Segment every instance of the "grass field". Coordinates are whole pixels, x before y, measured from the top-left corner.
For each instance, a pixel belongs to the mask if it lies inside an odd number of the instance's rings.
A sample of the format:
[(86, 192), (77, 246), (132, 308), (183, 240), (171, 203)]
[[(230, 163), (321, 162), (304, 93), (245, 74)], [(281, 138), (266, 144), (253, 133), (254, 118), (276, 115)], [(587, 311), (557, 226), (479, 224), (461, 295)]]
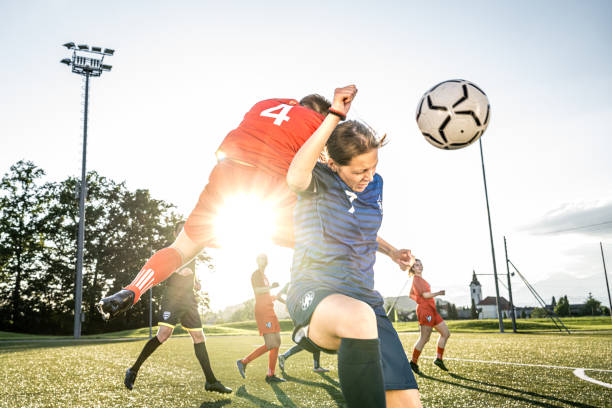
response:
[[(251, 323), (246, 323), (217, 326), (219, 332), (230, 331), (232, 335), (211, 335), (207, 342), (216, 376), (236, 392), (227, 396), (205, 392), (203, 375), (195, 357), (190, 338), (182, 336), (174, 337), (156, 351), (142, 367), (133, 392), (125, 389), (122, 382), (125, 370), (135, 360), (145, 341), (141, 339), (115, 340), (102, 338), (79, 341), (44, 338), (39, 341), (24, 341), (4, 333), (0, 345), (0, 374), (2, 381), (0, 407), (333, 407), (344, 406), (338, 383), (335, 356), (322, 355), (323, 365), (333, 370), (327, 376), (311, 372), (311, 356), (305, 352), (292, 357), (286, 365), (286, 383), (270, 386), (264, 382), (267, 363), (267, 355), (248, 365), (247, 379), (243, 380), (236, 371), (235, 360), (247, 354), (262, 342), (260, 337), (253, 335)], [(435, 335), (425, 349), (420, 362), (425, 375), (417, 379), (425, 407), (612, 407), (612, 389), (577, 377), (573, 369), (587, 368), (583, 373), (595, 381), (612, 384), (612, 333), (608, 331), (576, 333), (571, 335), (552, 333), (514, 334), (488, 333), (486, 326), (481, 333), (463, 333), (458, 328), (451, 336), (445, 357), (451, 373), (442, 372), (431, 363), (435, 348)], [(418, 333), (404, 332), (399, 334), (409, 356)], [(582, 323), (574, 321), (573, 326), (607, 328), (606, 323), (598, 324), (583, 319)], [(124, 336), (148, 334), (148, 329), (134, 332), (124, 332)], [(289, 336), (283, 335), (283, 350), (290, 346)]]

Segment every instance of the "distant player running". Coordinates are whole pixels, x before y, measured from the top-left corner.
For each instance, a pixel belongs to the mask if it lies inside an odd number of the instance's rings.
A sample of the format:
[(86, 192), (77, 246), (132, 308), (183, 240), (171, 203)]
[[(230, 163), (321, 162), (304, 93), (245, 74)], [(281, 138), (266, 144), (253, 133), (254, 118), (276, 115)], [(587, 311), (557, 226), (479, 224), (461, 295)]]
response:
[(281, 342), (279, 321), (274, 311), (273, 304), (276, 297), (270, 294), (270, 289), (280, 286), (275, 282), (271, 286), (264, 272), (268, 262), (266, 254), (260, 254), (257, 258), (258, 269), (252, 274), (251, 281), (255, 297), (255, 317), (260, 335), (264, 337), (265, 344), (255, 350), (245, 358), (237, 360), (237, 364), (238, 370), (243, 379), (246, 377), (246, 368), (249, 363), (269, 351), (268, 371), (264, 381), (271, 383), (285, 382), (286, 380), (280, 378), (275, 375), (275, 368)]
[[(126, 371), (124, 384), (131, 391), (135, 381), (140, 367), (153, 352), (172, 335), (175, 326), (180, 322), (192, 337), (195, 353), (204, 373), (206, 379), (205, 386), (205, 391), (213, 391), (221, 393), (229, 393), (233, 391), (217, 380), (212, 370), (205, 343), (205, 338), (199, 313), (195, 292), (200, 290), (200, 284), (196, 277), (195, 270), (195, 260), (172, 275), (168, 280), (162, 300), (162, 311), (157, 335), (148, 341), (143, 348), (136, 362)], [(183, 223), (178, 223), (175, 228), (175, 236), (183, 229)]]
[(434, 327), (439, 332), (440, 336), (437, 343), (437, 355), (433, 363), (444, 371), (448, 371), (443, 361), (443, 356), (446, 343), (450, 335), (450, 331), (440, 315), (437, 311), (435, 303), (434, 297), (445, 295), (445, 290), (431, 293), (431, 287), (422, 277), (423, 266), (420, 260), (416, 259), (414, 264), (411, 268), (409, 274), (414, 275), (410, 296), (417, 304), (416, 310), (420, 329), (420, 336), (414, 347), (412, 358), (410, 364), (413, 371), (418, 374), (421, 374), (418, 364), (418, 359), (424, 347), (429, 340)]
[[(219, 209), (223, 207), (225, 199), (239, 193), (251, 193), (259, 195), (275, 205), (276, 224), (272, 239), (279, 245), (293, 247), (292, 215), (297, 195), (288, 189), (285, 178), (288, 168), (295, 153), (320, 125), (327, 114), (330, 103), (322, 96), (313, 94), (305, 97), (299, 102), (293, 99), (268, 99), (255, 104), (245, 116), (239, 127), (229, 133), (222, 142), (217, 153), (219, 161), (212, 171), (197, 204), (189, 216), (184, 229), (171, 246), (158, 251), (148, 260), (131, 284), (120, 291), (99, 301), (98, 308), (104, 318), (109, 319), (127, 310), (136, 303), (145, 291), (166, 279), (170, 274), (193, 258), (205, 247), (214, 247), (218, 245), (214, 229), (214, 222)], [(178, 175), (177, 180), (185, 182), (185, 175)], [(249, 210), (248, 203), (245, 203), (244, 212)]]

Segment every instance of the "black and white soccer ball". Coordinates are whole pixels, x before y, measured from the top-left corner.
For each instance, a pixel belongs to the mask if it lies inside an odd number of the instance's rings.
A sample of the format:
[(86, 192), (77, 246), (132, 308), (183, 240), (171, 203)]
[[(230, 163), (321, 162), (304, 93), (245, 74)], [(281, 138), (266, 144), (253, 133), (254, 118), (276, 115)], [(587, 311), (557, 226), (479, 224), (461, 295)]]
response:
[(426, 140), (435, 147), (448, 150), (460, 149), (473, 143), (479, 139), (487, 128), (490, 118), (490, 105), (486, 94), (475, 84), (465, 80), (457, 79), (441, 82), (426, 92), (421, 99), (417, 107), (416, 118), (417, 123)]

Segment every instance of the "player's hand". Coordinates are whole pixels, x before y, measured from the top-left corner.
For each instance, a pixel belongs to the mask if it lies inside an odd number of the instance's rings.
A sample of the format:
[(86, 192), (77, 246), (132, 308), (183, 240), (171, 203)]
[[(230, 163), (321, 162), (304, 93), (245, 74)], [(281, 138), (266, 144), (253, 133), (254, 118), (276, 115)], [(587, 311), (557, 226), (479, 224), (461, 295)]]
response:
[(412, 254), (410, 250), (406, 249), (400, 249), (392, 253), (391, 259), (399, 265), (401, 270), (404, 271), (409, 270), (415, 262), (415, 258)]
[(357, 93), (357, 89), (355, 85), (350, 85), (345, 87), (335, 89), (334, 94), (332, 105), (332, 108), (343, 113), (345, 115), (347, 114), (350, 108), (351, 104)]
[(444, 296), (445, 294), (445, 290), (441, 290), (438, 292), (440, 296)]
[(279, 287), (279, 283), (277, 282), (275, 282), (271, 284), (270, 288), (273, 288), (271, 289)]
[(194, 284), (194, 288), (196, 292), (201, 290), (201, 284), (199, 280), (196, 280)]

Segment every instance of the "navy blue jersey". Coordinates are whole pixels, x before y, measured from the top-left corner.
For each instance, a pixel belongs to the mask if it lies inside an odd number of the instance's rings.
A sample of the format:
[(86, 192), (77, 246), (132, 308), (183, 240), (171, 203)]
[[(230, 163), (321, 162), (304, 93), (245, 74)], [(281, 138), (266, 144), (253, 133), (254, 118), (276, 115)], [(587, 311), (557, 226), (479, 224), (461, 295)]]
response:
[(295, 246), (292, 269), (292, 279), (288, 297), (297, 296), (305, 289), (329, 289), (363, 301), (376, 308), (384, 303), (380, 294), (374, 290), (374, 277), (373, 266), (375, 262), (378, 245), (376, 239), (382, 220), (382, 194), (383, 180), (377, 173), (363, 192), (354, 192), (325, 164), (317, 163), (312, 173), (312, 181), (307, 190), (298, 194), (298, 199), (294, 212)]

